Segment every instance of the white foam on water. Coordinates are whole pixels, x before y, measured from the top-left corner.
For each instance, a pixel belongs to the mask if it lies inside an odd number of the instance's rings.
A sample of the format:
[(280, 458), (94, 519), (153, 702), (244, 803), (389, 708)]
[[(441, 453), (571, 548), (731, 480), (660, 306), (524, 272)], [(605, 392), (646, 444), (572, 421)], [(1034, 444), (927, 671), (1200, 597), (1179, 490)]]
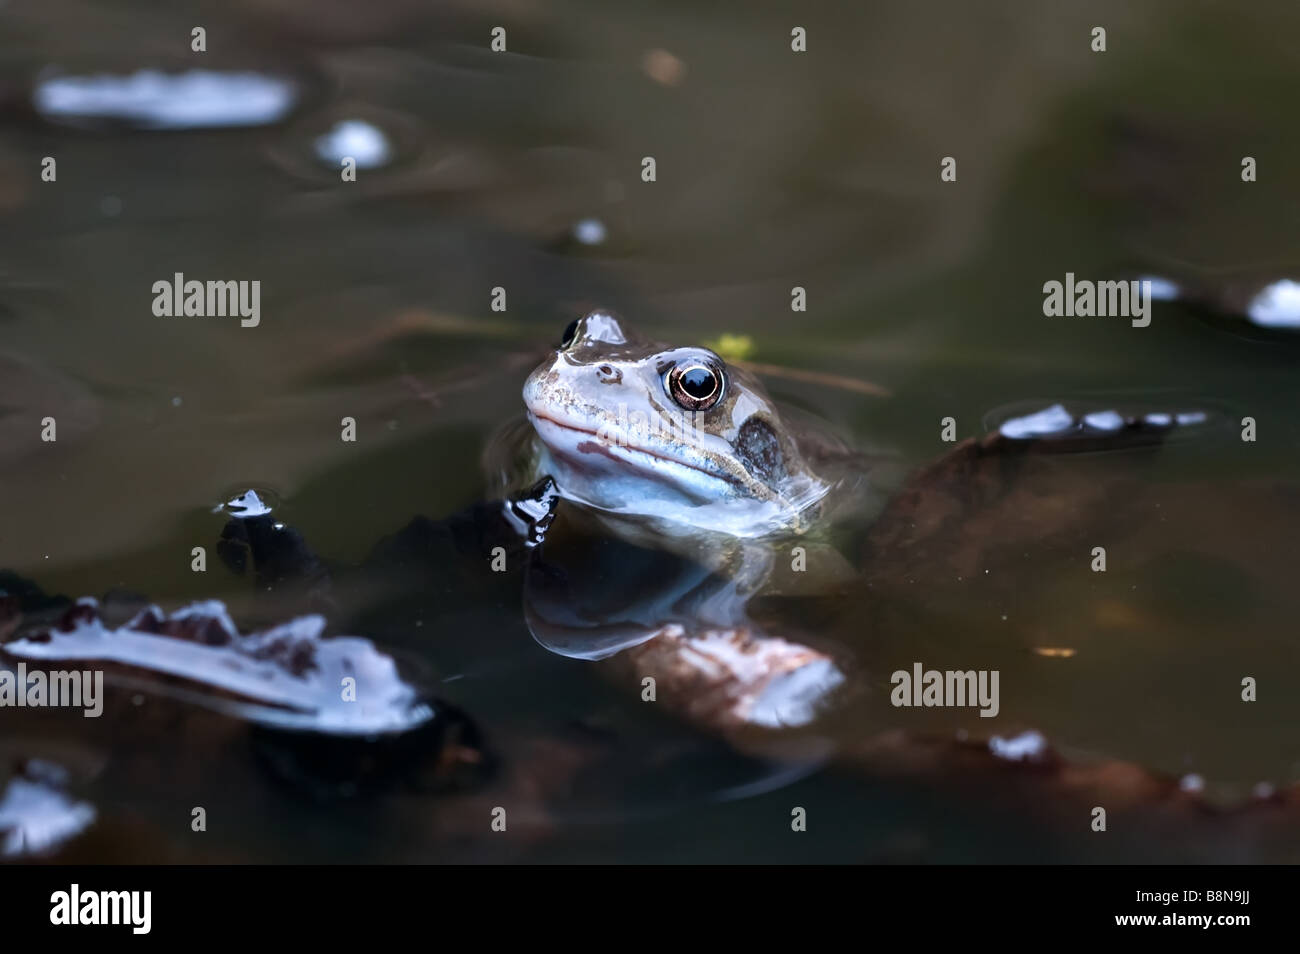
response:
[(16, 777), (9, 782), (0, 801), (0, 855), (11, 858), (43, 854), (56, 848), (89, 827), (96, 819), (96, 809), (88, 803), (76, 801), (44, 781)]
[[(116, 663), (192, 681), (198, 688), (187, 690), (159, 684), (154, 689), (256, 723), (279, 728), (343, 735), (365, 735), (408, 731), (430, 720), (434, 712), (401, 677), (392, 658), (379, 652), (370, 640), (354, 637), (321, 638), (326, 621), (319, 615), (303, 616), (259, 633), (239, 635), (222, 602), (208, 601), (194, 604), (172, 615), (171, 621), (213, 621), (228, 639), (224, 645), (208, 645), (142, 630), (146, 623), (167, 619), (155, 606), (146, 610), (118, 629), (106, 628), (100, 619), (78, 620), (71, 631), (49, 630), (47, 640), (24, 638), (4, 645), (5, 654), (31, 660), (91, 660)], [(344, 679), (355, 680), (354, 701), (344, 700)], [(234, 693), (243, 699), (203, 693), (205, 688)], [(94, 606), (93, 600), (82, 600), (79, 605)]]
[(1018, 418), (1009, 419), (1002, 424), (999, 429), (1002, 435), (1011, 439), (1025, 439), (1062, 433), (1072, 428), (1075, 422), (1074, 417), (1059, 403), (1036, 413)]
[(1258, 293), (1247, 308), (1247, 317), (1254, 323), (1263, 327), (1286, 328), (1300, 328), (1300, 283), (1289, 279), (1284, 279), (1267, 286)]
[(579, 221), (574, 227), (573, 232), (574, 238), (581, 244), (592, 246), (603, 244), (607, 236), (606, 226), (599, 219), (590, 218)]
[(338, 121), (328, 132), (316, 138), (314, 146), (317, 157), (330, 165), (337, 165), (345, 158), (352, 158), (359, 169), (376, 168), (388, 164), (392, 156), (392, 149), (387, 136), (377, 127), (362, 120), (350, 119)]
[(1171, 280), (1157, 276), (1144, 276), (1138, 280), (1147, 284), (1150, 301), (1170, 301), (1175, 300), (1181, 295), (1181, 289), (1179, 285)]
[(1011, 761), (1021, 761), (1037, 759), (1047, 752), (1047, 739), (1040, 733), (1034, 730), (1029, 730), (1006, 740), (996, 735), (988, 743), (990, 750), (994, 756)]
[(198, 69), (173, 74), (147, 68), (128, 75), (56, 76), (37, 81), (32, 101), (39, 114), (55, 120), (106, 119), (129, 121), (151, 129), (191, 129), (264, 125), (278, 121), (288, 114), (297, 100), (294, 85), (287, 80), (254, 72), (221, 72)]
[(1084, 423), (1089, 427), (1097, 430), (1114, 431), (1121, 429), (1124, 425), (1124, 419), (1118, 412), (1111, 410), (1091, 413), (1084, 416)]
[(234, 517), (245, 518), (269, 515), (272, 511), (272, 506), (255, 490), (250, 489), (243, 494), (215, 507), (213, 512), (218, 513), (228, 509)]

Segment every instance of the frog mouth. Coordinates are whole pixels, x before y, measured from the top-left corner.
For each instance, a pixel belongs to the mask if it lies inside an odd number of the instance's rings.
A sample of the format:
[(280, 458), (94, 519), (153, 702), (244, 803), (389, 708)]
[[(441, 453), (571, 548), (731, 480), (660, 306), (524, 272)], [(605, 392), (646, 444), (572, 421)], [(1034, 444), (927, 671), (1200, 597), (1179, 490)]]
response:
[[(670, 466), (684, 468), (741, 489), (745, 486), (736, 476), (700, 465), (647, 447), (620, 440), (613, 440), (598, 430), (564, 421), (529, 408), (527, 412), (536, 432), (552, 451), (562, 456), (587, 455), (598, 455), (651, 477), (671, 483), (667, 474), (657, 472), (653, 465), (648, 469), (618, 451), (642, 455)], [(547, 440), (544, 430), (539, 424), (545, 424), (573, 434), (589, 436), (590, 440), (579, 439), (559, 447)]]

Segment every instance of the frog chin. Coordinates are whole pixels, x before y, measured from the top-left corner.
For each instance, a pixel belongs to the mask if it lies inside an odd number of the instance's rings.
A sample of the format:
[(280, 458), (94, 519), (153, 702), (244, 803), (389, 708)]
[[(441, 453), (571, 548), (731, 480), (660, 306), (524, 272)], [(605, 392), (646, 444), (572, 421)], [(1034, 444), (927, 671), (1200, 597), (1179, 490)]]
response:
[(704, 470), (698, 466), (672, 457), (666, 450), (637, 446), (611, 439), (594, 429), (566, 423), (530, 412), (529, 418), (550, 459), (550, 468), (563, 496), (601, 509), (629, 511), (639, 503), (694, 507), (716, 500), (735, 497), (738, 489), (734, 478)]
[(637, 452), (623, 447), (624, 454), (607, 455), (578, 449), (577, 443), (554, 445), (543, 440), (538, 472), (553, 477), (561, 497), (613, 522), (607, 524), (613, 532), (643, 546), (655, 546), (658, 540), (670, 549), (674, 540), (690, 545), (692, 555), (702, 539), (721, 537), (755, 539), (787, 531), (786, 515), (779, 503), (736, 494), (736, 488), (727, 482), (681, 465), (661, 462), (648, 467), (635, 459)]

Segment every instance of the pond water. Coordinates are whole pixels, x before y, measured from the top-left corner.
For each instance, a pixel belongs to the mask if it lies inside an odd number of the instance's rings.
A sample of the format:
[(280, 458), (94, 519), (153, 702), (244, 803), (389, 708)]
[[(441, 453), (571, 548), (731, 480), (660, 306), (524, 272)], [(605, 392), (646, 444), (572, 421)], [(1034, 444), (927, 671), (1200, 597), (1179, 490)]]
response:
[[(1058, 402), (1092, 411), (1205, 411), (1208, 423), (1155, 449), (1044, 455), (999, 498), (972, 503), (933, 541), (874, 555), (855, 592), (768, 607), (766, 621), (841, 658), (849, 685), (840, 702), (803, 729), (727, 737), (641, 701), (638, 687), (540, 647), (524, 623), (517, 570), (476, 588), (424, 579), (419, 592), (370, 580), (337, 593), (327, 628), (372, 639), (475, 724), (491, 757), (455, 786), (313, 786), (302, 755), (227, 717), (142, 696), (93, 722), (68, 713), (0, 710), (6, 755), (58, 764), (98, 820), (65, 857), (130, 861), (757, 861), (1296, 860), (1300, 685), (1295, 652), (1300, 515), (1300, 332), (1248, 320), (1253, 292), (1300, 272), (1300, 146), (1295, 4), (1097, 3), (1077, 9), (1021, 2), (687, 6), (516, 0), (446, 3), (241, 0), (216, 14), (204, 5), (7, 0), (0, 20), (0, 566), (59, 594), (139, 593), (168, 609), (219, 598), (246, 629), (281, 621), (283, 607), (216, 559), (222, 503), (255, 487), (331, 566), (353, 566), (417, 515), (445, 519), (485, 499), (482, 453), (496, 427), (520, 412), (520, 386), (572, 318), (602, 305), (664, 342), (696, 345), (733, 335), (781, 401), (816, 415), (903, 474), (950, 452), (941, 421), (968, 438)], [(1097, 280), (1160, 276), (1189, 291), (1155, 303), (1146, 328), (1119, 317), (1044, 317), (1044, 284), (1068, 275)], [(1000, 671), (1000, 713), (891, 705), (891, 673), (914, 665)], [(258, 282), (257, 317), (159, 316), (157, 283)], [(1067, 768), (1017, 771), (933, 740), (1012, 738), (1038, 730)], [(1110, 832), (1089, 829), (1095, 804), (1114, 806)], [(1197, 791), (1196, 806), (1168, 797), (1165, 783)], [(192, 807), (206, 807), (209, 833), (190, 832)], [(355, 753), (320, 757), (345, 777)], [(807, 809), (808, 831), (791, 832), (793, 808)], [(806, 29), (807, 52), (791, 51), (792, 28)], [(357, 157), (355, 182), (340, 176), (343, 155)], [(505, 834), (490, 828), (495, 807), (511, 818)], [(1245, 677), (1257, 680), (1257, 702), (1241, 701)]]

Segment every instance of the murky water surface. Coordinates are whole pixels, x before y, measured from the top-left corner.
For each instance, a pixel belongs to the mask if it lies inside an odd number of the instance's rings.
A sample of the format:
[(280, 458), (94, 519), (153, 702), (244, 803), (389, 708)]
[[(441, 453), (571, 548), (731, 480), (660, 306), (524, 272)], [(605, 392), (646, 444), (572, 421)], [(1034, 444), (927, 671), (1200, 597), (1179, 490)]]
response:
[[(942, 418), (966, 438), (1060, 401), (1085, 410), (1205, 411), (1205, 425), (1156, 449), (1044, 456), (1001, 496), (972, 505), (930, 545), (877, 554), (855, 592), (767, 606), (766, 625), (834, 654), (848, 678), (839, 702), (808, 727), (728, 739), (642, 702), (638, 686), (542, 648), (525, 627), (517, 572), (467, 590), (453, 579), (365, 580), (335, 595), (327, 631), (367, 637), (479, 731), (467, 771), (424, 785), (373, 768), (418, 763), (447, 737), (374, 756), (286, 738), (222, 712), (127, 688), (98, 722), (63, 712), (0, 710), (7, 761), (41, 760), (13, 777), (0, 816), (43, 803), (49, 835), (96, 820), (66, 856), (118, 860), (1296, 860), (1297, 807), (1259, 797), (1300, 782), (1300, 675), (1295, 667), (1300, 521), (1300, 332), (1288, 329), (1286, 287), (1247, 314), (1265, 284), (1300, 275), (1295, 4), (1111, 3), (1076, 9), (1027, 2), (666, 8), (588, 3), (239, 2), (218, 13), (195, 4), (6, 1), (0, 20), (0, 567), (70, 597), (131, 592), (169, 609), (220, 598), (246, 631), (284, 621), (281, 604), (216, 559), (222, 503), (253, 488), (334, 567), (353, 565), (418, 515), (444, 519), (484, 499), (481, 455), (492, 431), (520, 409), (519, 386), (571, 318), (599, 303), (675, 344), (748, 335), (754, 362), (817, 374), (768, 378), (773, 395), (823, 418), (902, 472), (943, 456)], [(1097, 835), (1065, 783), (907, 744), (881, 755), (893, 729), (929, 739), (1010, 739), (1035, 729), (1072, 765), (1134, 765), (1195, 789), (1229, 814), (1172, 811), (1120, 768), (1109, 789), (1128, 830)], [(1069, 274), (1098, 279), (1158, 274), (1185, 289), (1141, 329), (1120, 318), (1044, 318), (1043, 284)], [(891, 672), (925, 668), (1000, 670), (1001, 712), (892, 707)], [(259, 320), (156, 316), (154, 283), (185, 279), (260, 282)], [(209, 833), (190, 833), (193, 806), (208, 809)], [(358, 158), (356, 182), (340, 181), (339, 156)], [(957, 157), (957, 182), (939, 181), (941, 157)], [(508, 54), (487, 48), (495, 25), (506, 27)], [(789, 51), (794, 25), (808, 29), (808, 52)], [(790, 832), (792, 807), (808, 809), (808, 832)], [(1109, 30), (1105, 54), (1088, 48), (1096, 24)], [(791, 313), (791, 287), (807, 289), (807, 312)], [(1241, 702), (1242, 678), (1258, 679), (1258, 702)], [(193, 547), (208, 548), (207, 572), (191, 570)], [(642, 157), (656, 158), (657, 182), (641, 181)], [(189, 49), (196, 25), (207, 28), (206, 53)], [(1242, 182), (1242, 157), (1257, 160), (1258, 181)], [(1093, 547), (1107, 548), (1107, 572), (1092, 572)], [(509, 812), (507, 834), (489, 828), (498, 806)], [(355, 418), (358, 440), (340, 441), (342, 418)], [(44, 417), (57, 421), (57, 442), (41, 441)]]

